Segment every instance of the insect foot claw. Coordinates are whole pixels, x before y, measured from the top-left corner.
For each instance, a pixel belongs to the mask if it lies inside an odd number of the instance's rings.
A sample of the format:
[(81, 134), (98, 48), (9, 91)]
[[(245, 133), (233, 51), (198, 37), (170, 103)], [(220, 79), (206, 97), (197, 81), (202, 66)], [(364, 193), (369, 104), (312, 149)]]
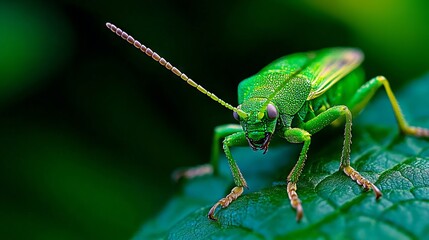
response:
[(178, 181), (181, 179), (191, 179), (197, 177), (206, 175), (214, 173), (213, 172), (213, 167), (209, 164), (205, 164), (197, 166), (183, 169), (179, 169), (173, 172), (172, 177), (172, 178), (174, 181)]
[(408, 131), (405, 133), (408, 134), (413, 135), (419, 137), (429, 137), (429, 129), (417, 127), (409, 127)]
[(361, 176), (359, 172), (358, 172), (350, 166), (348, 166), (343, 168), (344, 173), (348, 176), (366, 189), (371, 189), (374, 191), (376, 199), (379, 199), (382, 195), (382, 193), (373, 183)]
[(215, 210), (216, 210), (220, 203), (220, 201), (218, 202), (209, 210), (208, 215), (207, 215), (210, 220), (217, 221), (217, 219), (214, 215)]
[(296, 209), (296, 221), (298, 222), (302, 219), (303, 215), (303, 210), (300, 199), (299, 199), (297, 194), (296, 191), (297, 190), (296, 183), (288, 182), (287, 189), (288, 196), (290, 200), (291, 206)]
[(243, 192), (243, 187), (241, 186), (235, 186), (227, 196), (221, 199), (215, 204), (213, 206), (209, 211), (208, 214), (208, 218), (211, 220), (217, 221), (217, 219), (214, 215), (214, 214), (216, 210), (219, 205), (223, 208), (224, 208), (228, 207), (230, 203), (237, 199)]

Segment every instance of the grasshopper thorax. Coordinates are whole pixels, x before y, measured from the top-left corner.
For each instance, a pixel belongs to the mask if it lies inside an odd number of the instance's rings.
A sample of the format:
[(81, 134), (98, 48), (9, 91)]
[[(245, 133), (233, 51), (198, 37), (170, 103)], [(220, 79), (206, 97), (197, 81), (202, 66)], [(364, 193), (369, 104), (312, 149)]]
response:
[(254, 150), (264, 150), (264, 154), (266, 152), (272, 136), (275, 130), (276, 125), (279, 114), (278, 110), (274, 103), (270, 102), (271, 103), (266, 104), (267, 100), (266, 98), (250, 98), (237, 107), (247, 113), (248, 115), (244, 118), (240, 116), (235, 112), (233, 113), (235, 119), (239, 121), (246, 135), (246, 138), (250, 146)]

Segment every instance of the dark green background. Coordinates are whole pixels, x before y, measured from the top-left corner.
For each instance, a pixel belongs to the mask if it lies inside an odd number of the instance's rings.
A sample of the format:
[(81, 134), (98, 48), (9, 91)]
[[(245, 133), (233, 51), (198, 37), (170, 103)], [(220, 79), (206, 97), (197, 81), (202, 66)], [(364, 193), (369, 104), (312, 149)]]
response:
[(105, 26), (106, 20), (114, 23), (158, 52), (196, 81), (229, 103), (236, 104), (236, 85), (243, 79), (253, 74), (273, 60), (289, 53), (335, 46), (350, 46), (362, 48), (366, 55), (365, 67), (369, 78), (382, 73), (391, 81), (394, 90), (398, 90), (410, 80), (419, 77), (428, 71), (429, 41), (427, 1), (320, 1), (194, 1), (183, 4), (178, 1), (70, 1), (12, 1), (0, 3), (0, 130), (1, 234), (19, 239), (122, 239), (131, 237), (143, 222), (155, 215), (180, 186), (170, 180), (171, 171), (179, 167), (204, 163), (208, 161), (213, 128), (217, 125), (232, 122), (231, 112), (219, 106), (194, 90), (111, 33)]

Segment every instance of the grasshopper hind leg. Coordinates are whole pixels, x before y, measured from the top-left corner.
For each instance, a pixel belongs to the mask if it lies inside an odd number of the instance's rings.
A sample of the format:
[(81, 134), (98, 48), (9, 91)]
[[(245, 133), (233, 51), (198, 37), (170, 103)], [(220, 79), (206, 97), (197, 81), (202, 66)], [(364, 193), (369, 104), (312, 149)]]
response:
[(412, 135), (418, 137), (429, 137), (429, 129), (414, 126), (410, 126), (407, 122), (401, 110), (398, 102), (392, 90), (388, 81), (384, 76), (378, 76), (366, 82), (362, 87), (360, 87), (351, 100), (347, 105), (349, 106), (353, 113), (357, 113), (361, 111), (365, 107), (369, 101), (374, 95), (379, 88), (383, 86), (385, 89), (390, 102), (400, 130), (403, 134)]
[(210, 164), (201, 164), (203, 165), (198, 165), (196, 166), (178, 169), (174, 171), (172, 175), (172, 179), (177, 182), (181, 179), (191, 179), (197, 177), (213, 174), (214, 170), (213, 171), (213, 166)]
[[(379, 88), (383, 86), (385, 89), (390, 102), (400, 130), (403, 134), (412, 135), (418, 137), (429, 137), (429, 129), (419, 127), (411, 126), (407, 123), (398, 103), (398, 102), (391, 89), (388, 81), (384, 76), (379, 76), (372, 79), (360, 87), (347, 105), (352, 111), (354, 113), (360, 112), (374, 95)], [(366, 189), (373, 189), (377, 199), (381, 197), (382, 195), (381, 191), (371, 182), (363, 177), (354, 169), (350, 165), (350, 157), (344, 157), (350, 155), (350, 149), (346, 149), (352, 141), (347, 138), (351, 138), (351, 113), (346, 115), (346, 120), (345, 139), (343, 151), (343, 155), (340, 168), (344, 171), (345, 174), (349, 176), (360, 185), (361, 185)]]

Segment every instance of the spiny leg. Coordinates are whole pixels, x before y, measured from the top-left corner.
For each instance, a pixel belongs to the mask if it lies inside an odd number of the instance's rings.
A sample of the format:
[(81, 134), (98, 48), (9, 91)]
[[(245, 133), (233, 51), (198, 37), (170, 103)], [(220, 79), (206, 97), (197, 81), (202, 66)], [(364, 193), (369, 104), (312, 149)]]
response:
[(243, 131), (241, 125), (235, 124), (227, 124), (223, 125), (217, 126), (214, 130), (212, 146), (211, 153), (210, 163), (176, 170), (173, 174), (172, 178), (177, 181), (182, 178), (189, 179), (214, 173), (215, 174), (219, 174), (219, 153), (221, 148), (220, 145), (220, 140), (234, 133), (238, 132)]
[(376, 199), (380, 198), (382, 195), (381, 191), (372, 183), (368, 180), (361, 176), (362, 175), (350, 166), (351, 140), (352, 136), (351, 132), (352, 122), (352, 114), (348, 107), (343, 105), (341, 106), (335, 106), (326, 110), (307, 122), (303, 123), (300, 127), (308, 131), (309, 133), (314, 134), (328, 125), (341, 117), (345, 116), (345, 126), (344, 141), (341, 158), (340, 169), (344, 171), (345, 174), (349, 176), (360, 185), (361, 185), (366, 189), (371, 189), (375, 192)]
[(307, 153), (311, 142), (311, 135), (306, 131), (302, 129), (296, 128), (291, 128), (284, 131), (284, 136), (289, 142), (294, 143), (299, 143), (304, 142), (304, 144), (299, 157), (298, 161), (290, 173), (287, 178), (287, 190), (288, 196), (290, 200), (291, 206), (296, 209), (296, 220), (300, 221), (303, 215), (303, 209), (299, 198), (297, 192), (297, 187), (296, 185), (298, 181), (300, 175), (304, 166), (305, 161), (307, 157)]
[(400, 129), (404, 134), (413, 135), (419, 137), (429, 137), (429, 129), (422, 128), (409, 125), (405, 119), (397, 100), (393, 93), (391, 89), (388, 81), (385, 77), (381, 76), (377, 76), (364, 84), (356, 93), (353, 97), (351, 101), (347, 104), (354, 114), (362, 110), (380, 87), (384, 86), (385, 89), (392, 107)]
[[(212, 143), (211, 154), (210, 163), (213, 168), (215, 174), (219, 174), (219, 156), (221, 148), (221, 139), (223, 139), (229, 136), (239, 132), (243, 132), (241, 125), (237, 124), (224, 124), (226, 125), (221, 125), (216, 127), (214, 130), (213, 140)], [(246, 147), (247, 143), (248, 142), (245, 142), (240, 144)]]
[(352, 120), (352, 114), (348, 108), (345, 108), (343, 112), (345, 116), (345, 134), (342, 153), (340, 168), (347, 175), (353, 180), (357, 182), (358, 184), (363, 186), (366, 189), (373, 189), (374, 193), (375, 193), (376, 199), (379, 199), (382, 195), (381, 191), (372, 183), (368, 180), (361, 176), (361, 174), (350, 166), (350, 158), (351, 148), (350, 150), (352, 134), (351, 132)]
[(245, 133), (242, 131), (230, 135), (225, 138), (223, 142), (223, 148), (227, 158), (233, 176), (234, 182), (236, 186), (232, 190), (227, 196), (221, 199), (209, 210), (208, 214), (208, 218), (212, 220), (217, 220), (214, 215), (216, 210), (219, 205), (223, 208), (225, 208), (242, 194), (245, 187), (247, 188), (247, 184), (241, 172), (232, 156), (230, 151), (230, 147), (235, 146), (243, 145), (247, 143), (246, 136), (245, 138)]

